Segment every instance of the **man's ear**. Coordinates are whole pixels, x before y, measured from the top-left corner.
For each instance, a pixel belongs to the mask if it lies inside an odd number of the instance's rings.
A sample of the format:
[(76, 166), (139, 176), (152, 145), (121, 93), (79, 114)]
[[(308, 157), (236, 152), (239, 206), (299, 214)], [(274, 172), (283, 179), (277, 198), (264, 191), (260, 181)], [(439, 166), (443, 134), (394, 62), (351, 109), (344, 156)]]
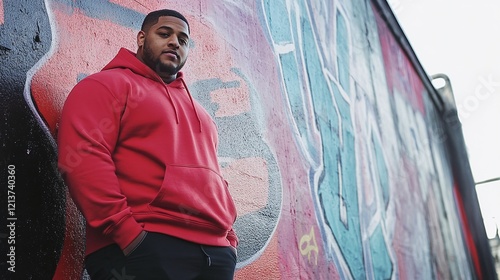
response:
[(144, 30), (143, 32), (142, 30), (138, 32), (137, 37), (137, 44), (138, 48), (142, 48), (144, 44), (145, 36)]

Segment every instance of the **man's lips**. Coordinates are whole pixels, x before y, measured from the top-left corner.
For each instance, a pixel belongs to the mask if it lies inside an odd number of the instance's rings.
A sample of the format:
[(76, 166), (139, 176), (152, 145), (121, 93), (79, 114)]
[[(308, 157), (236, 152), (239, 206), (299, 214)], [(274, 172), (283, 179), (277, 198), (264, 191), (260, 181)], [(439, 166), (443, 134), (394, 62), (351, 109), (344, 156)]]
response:
[(161, 53), (164, 54), (168, 56), (168, 57), (172, 57), (177, 59), (178, 58), (178, 54), (174, 51), (165, 51)]

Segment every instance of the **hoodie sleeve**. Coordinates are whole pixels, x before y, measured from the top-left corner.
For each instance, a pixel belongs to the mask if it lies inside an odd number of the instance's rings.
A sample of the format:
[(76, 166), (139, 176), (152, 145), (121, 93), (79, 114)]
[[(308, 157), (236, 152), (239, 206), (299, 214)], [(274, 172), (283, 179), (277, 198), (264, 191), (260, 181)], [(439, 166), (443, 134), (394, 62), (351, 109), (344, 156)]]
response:
[(239, 241), (236, 234), (233, 229), (234, 228), (231, 228), (227, 235), (227, 239), (229, 240), (231, 246), (236, 248), (238, 245)]
[(95, 228), (114, 241), (123, 249), (143, 230), (141, 225), (133, 218), (131, 210), (128, 206), (126, 198), (121, 191), (118, 179), (115, 173), (115, 167), (112, 157), (118, 137), (120, 117), (125, 104), (125, 97), (121, 100), (113, 95), (106, 86), (89, 77), (76, 85), (66, 100), (62, 113), (58, 134), (58, 165), (72, 197), (90, 227)]

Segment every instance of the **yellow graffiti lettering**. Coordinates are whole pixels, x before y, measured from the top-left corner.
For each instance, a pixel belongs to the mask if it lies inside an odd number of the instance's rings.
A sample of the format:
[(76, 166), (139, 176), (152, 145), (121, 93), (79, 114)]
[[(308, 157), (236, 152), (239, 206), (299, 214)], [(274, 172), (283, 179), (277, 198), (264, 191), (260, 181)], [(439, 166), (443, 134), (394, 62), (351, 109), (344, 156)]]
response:
[(311, 229), (309, 233), (302, 236), (300, 240), (300, 251), (303, 256), (307, 256), (309, 261), (311, 262), (311, 254), (315, 253), (315, 257), (314, 264), (317, 265), (317, 261), (319, 252), (319, 249), (316, 242), (314, 229), (312, 226)]

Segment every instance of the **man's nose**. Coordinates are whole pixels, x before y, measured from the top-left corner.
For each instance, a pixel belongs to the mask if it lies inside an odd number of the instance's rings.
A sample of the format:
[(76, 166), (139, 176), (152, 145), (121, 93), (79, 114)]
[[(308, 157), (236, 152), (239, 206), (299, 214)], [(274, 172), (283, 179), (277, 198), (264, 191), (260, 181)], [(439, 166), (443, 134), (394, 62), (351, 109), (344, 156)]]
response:
[(179, 41), (177, 37), (177, 36), (173, 35), (175, 36), (170, 36), (169, 39), (168, 44), (171, 48), (172, 47), (178, 48), (180, 46)]

